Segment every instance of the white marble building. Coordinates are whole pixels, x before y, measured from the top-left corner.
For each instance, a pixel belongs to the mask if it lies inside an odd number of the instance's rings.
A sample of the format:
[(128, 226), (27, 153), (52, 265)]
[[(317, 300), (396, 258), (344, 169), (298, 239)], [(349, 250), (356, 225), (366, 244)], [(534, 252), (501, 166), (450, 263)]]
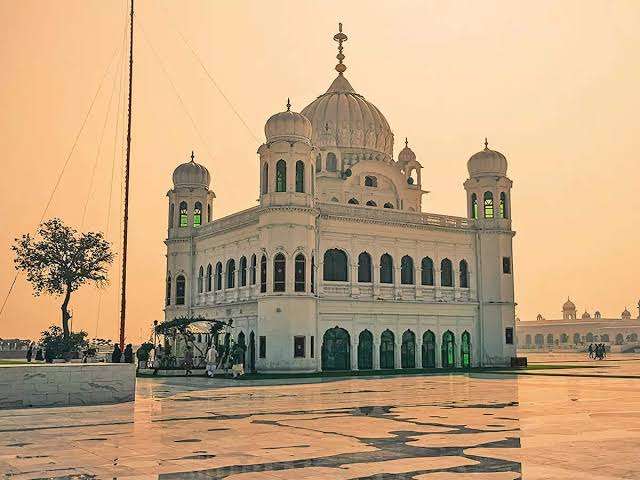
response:
[(458, 217), (423, 212), (424, 183), (420, 164), (407, 142), (395, 158), (392, 128), (378, 108), (354, 90), (345, 75), (343, 43), (348, 38), (340, 31), (334, 38), (339, 44), (337, 76), (326, 90), (299, 113), (287, 109), (270, 117), (265, 126), (265, 142), (259, 146), (257, 167), (261, 171), (259, 205), (219, 219), (213, 217), (215, 200), (208, 170), (193, 160), (178, 166), (173, 175), (173, 187), (168, 193), (169, 205), (165, 318), (194, 314), (217, 320), (233, 319), (234, 337), (246, 345), (247, 367), (263, 372), (494, 365), (506, 365), (516, 353), (510, 196), (511, 186), (505, 156), (487, 146), (467, 161), (469, 176), (459, 193), (467, 198), (467, 215)]

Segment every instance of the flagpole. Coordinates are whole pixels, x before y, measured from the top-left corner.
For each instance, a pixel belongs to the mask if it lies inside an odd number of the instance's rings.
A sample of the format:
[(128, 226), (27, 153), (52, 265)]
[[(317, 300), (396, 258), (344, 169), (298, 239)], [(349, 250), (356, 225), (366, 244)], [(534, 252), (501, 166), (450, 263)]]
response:
[(124, 350), (125, 334), (126, 312), (126, 289), (127, 267), (128, 216), (129, 198), (129, 182), (131, 143), (132, 96), (133, 64), (133, 42), (134, 0), (130, 0), (130, 28), (129, 63), (128, 102), (128, 112), (126, 146), (126, 157), (124, 181), (125, 186), (124, 197), (123, 232), (122, 257), (121, 296), (120, 323), (120, 332), (119, 341), (121, 350)]

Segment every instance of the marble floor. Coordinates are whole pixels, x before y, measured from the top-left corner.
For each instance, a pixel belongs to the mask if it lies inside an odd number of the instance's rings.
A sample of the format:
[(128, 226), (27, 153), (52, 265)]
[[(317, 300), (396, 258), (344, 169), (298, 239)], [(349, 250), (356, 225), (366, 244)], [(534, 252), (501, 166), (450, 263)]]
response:
[[(577, 479), (584, 476), (591, 480), (640, 479), (640, 381), (640, 357), (619, 356), (597, 363), (576, 355), (557, 360), (583, 366), (598, 365), (597, 369), (543, 370), (533, 375), (474, 374), (300, 381), (233, 381), (192, 378), (139, 379), (136, 404), (0, 411), (0, 472), (8, 479), (60, 478), (179, 479), (184, 478), (242, 480), (354, 479), (485, 480)], [(531, 355), (533, 361), (545, 360)]]

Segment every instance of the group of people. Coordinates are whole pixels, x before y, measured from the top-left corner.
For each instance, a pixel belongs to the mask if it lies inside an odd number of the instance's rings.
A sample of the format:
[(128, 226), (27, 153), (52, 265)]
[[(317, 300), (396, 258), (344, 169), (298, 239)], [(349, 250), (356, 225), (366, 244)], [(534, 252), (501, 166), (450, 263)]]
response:
[(111, 355), (111, 363), (134, 363), (134, 354), (132, 344), (127, 344), (124, 351), (121, 350), (119, 344), (115, 344), (113, 351)]
[(231, 371), (233, 378), (237, 378), (244, 375), (244, 350), (239, 344), (234, 344), (228, 353), (220, 355), (215, 345), (212, 344), (207, 351), (205, 358), (206, 362), (206, 369), (208, 377), (213, 377), (218, 372), (225, 373)]
[(588, 352), (589, 358), (594, 359), (603, 360), (606, 356), (606, 348), (605, 344), (600, 343), (596, 344), (590, 344), (588, 348)]
[(26, 353), (26, 358), (27, 362), (31, 363), (34, 357), (36, 361), (43, 361), (44, 359), (43, 350), (41, 347), (37, 347), (33, 341), (29, 346)]

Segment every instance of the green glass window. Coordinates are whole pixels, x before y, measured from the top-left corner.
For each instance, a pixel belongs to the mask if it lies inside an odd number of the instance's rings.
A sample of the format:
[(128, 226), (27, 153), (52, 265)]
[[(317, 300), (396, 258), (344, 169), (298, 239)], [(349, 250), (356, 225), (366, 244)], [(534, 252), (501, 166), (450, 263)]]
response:
[(202, 206), (201, 202), (196, 202), (194, 206), (194, 218), (193, 216), (194, 227), (198, 227), (201, 226), (202, 222)]
[(304, 255), (298, 254), (295, 259), (295, 281), (294, 290), (297, 292), (304, 292), (306, 289), (306, 261)]
[(181, 275), (176, 278), (176, 305), (185, 305), (185, 293), (186, 285), (184, 276)]
[(322, 371), (335, 370), (350, 370), (350, 338), (347, 331), (337, 326), (326, 331), (323, 337), (321, 356)]
[(463, 368), (470, 368), (471, 364), (471, 337), (469, 332), (465, 331), (462, 335), (461, 340), (462, 338), (461, 347), (461, 364)]
[(492, 193), (488, 191), (484, 193), (484, 218), (489, 219), (493, 219), (494, 217), (494, 212), (493, 195)]
[(468, 265), (466, 261), (467, 260), (461, 260), (459, 264), (460, 287), (461, 288), (469, 288), (469, 282)]
[(432, 331), (429, 330), (423, 334), (422, 355), (422, 368), (435, 368), (436, 364), (435, 363), (436, 346), (435, 335)]
[(276, 167), (276, 192), (286, 192), (286, 162), (282, 159), (277, 162)]
[(299, 193), (304, 193), (304, 164), (302, 161), (298, 160), (296, 163), (295, 191)]
[(446, 287), (453, 287), (453, 275), (452, 262), (447, 257), (441, 261), (441, 286)]
[(285, 292), (285, 273), (286, 263), (284, 255), (282, 253), (278, 253), (274, 258), (274, 292)]
[(478, 203), (477, 196), (474, 192), (471, 197), (471, 218), (476, 219), (478, 218)]
[(415, 334), (410, 330), (408, 330), (403, 333), (402, 337), (401, 352), (401, 368), (415, 368)]
[(442, 356), (442, 368), (451, 368), (455, 367), (455, 345), (454, 336), (451, 331), (447, 330), (443, 335), (442, 346), (441, 350)]
[(404, 256), (401, 260), (401, 284), (414, 285), (414, 268), (413, 259), (409, 256)]
[(187, 227), (188, 225), (188, 208), (187, 203), (184, 201), (179, 204), (180, 218), (179, 226), (182, 227)]
[(380, 351), (380, 369), (393, 369), (395, 366), (395, 345), (394, 334), (390, 330), (386, 330), (381, 334)]
[(373, 369), (373, 336), (370, 331), (365, 329), (361, 332), (359, 336), (358, 351), (358, 370), (369, 370)]

